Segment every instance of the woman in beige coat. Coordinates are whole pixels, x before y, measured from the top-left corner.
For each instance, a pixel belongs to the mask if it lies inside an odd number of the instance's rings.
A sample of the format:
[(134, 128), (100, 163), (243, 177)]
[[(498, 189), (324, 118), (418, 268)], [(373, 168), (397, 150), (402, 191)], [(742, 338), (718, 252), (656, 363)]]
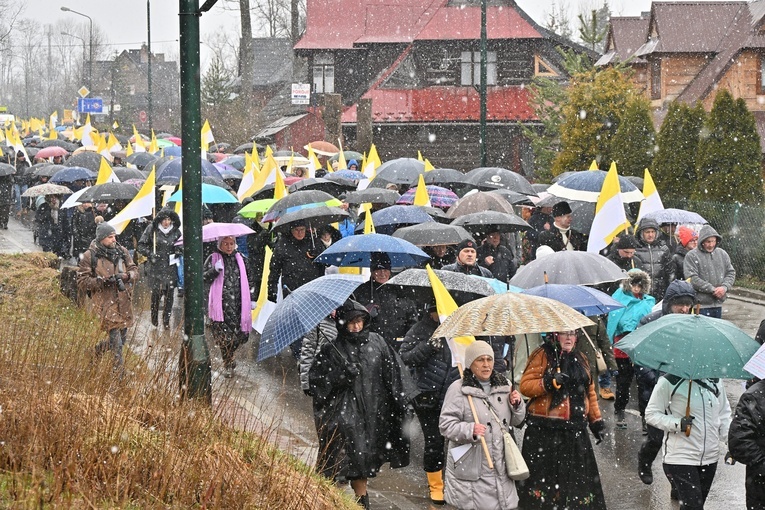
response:
[[(440, 432), (449, 442), (444, 481), (446, 502), (462, 510), (508, 510), (518, 508), (518, 498), (514, 481), (508, 477), (505, 465), (503, 432), (521, 424), (525, 416), (525, 406), (518, 391), (511, 389), (511, 385), (504, 376), (494, 371), (493, 348), (485, 341), (476, 341), (467, 348), (465, 354), (465, 368), (462, 379), (452, 383), (446, 394), (439, 421)], [(489, 469), (481, 441), (481, 435), (485, 438), (495, 469)], [(469, 401), (471, 395), (478, 417), (478, 423), (474, 420)], [(490, 411), (489, 405), (502, 423), (498, 424)]]

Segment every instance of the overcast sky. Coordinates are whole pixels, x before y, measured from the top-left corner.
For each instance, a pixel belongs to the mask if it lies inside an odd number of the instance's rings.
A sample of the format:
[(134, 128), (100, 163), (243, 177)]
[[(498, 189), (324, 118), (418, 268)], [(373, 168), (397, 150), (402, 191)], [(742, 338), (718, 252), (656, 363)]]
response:
[[(109, 54), (128, 48), (137, 48), (147, 40), (147, 23), (146, 2), (138, 1), (127, 2), (121, 0), (24, 0), (25, 10), (23, 17), (29, 18), (42, 25), (54, 23), (61, 18), (76, 23), (87, 23), (87, 19), (69, 12), (60, 11), (60, 6), (66, 6), (91, 17), (95, 26), (107, 34), (111, 44)], [(178, 18), (179, 1), (175, 0), (152, 0), (151, 5), (152, 51), (163, 52), (174, 59), (179, 55), (178, 42), (179, 23)], [(202, 42), (209, 40), (216, 32), (225, 31), (233, 32), (234, 39), (239, 37), (238, 11), (225, 10), (221, 0), (212, 10), (202, 16), (200, 24)], [(610, 0), (609, 4), (614, 15), (635, 15), (650, 9), (651, 0)], [(517, 0), (518, 5), (540, 24), (544, 24), (544, 14), (549, 11), (554, 0)], [(557, 5), (566, 4), (572, 19), (582, 10), (602, 5), (602, 0), (558, 0)], [(203, 47), (203, 64), (209, 54)]]

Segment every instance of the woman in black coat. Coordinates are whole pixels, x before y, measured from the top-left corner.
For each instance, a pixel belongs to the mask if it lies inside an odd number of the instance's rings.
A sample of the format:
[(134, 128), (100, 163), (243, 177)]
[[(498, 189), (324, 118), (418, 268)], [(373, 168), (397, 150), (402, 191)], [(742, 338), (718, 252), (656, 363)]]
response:
[(160, 303), (164, 296), (163, 325), (165, 329), (169, 329), (175, 289), (178, 285), (177, 265), (182, 254), (182, 246), (174, 245), (181, 236), (179, 215), (172, 210), (167, 208), (159, 211), (151, 223), (144, 231), (138, 243), (138, 252), (148, 258), (145, 267), (147, 277), (151, 284), (151, 324), (157, 328)]
[(759, 380), (752, 384), (740, 398), (735, 410), (735, 414), (729, 428), (728, 445), (731, 456), (736, 460), (746, 465), (746, 510), (765, 510), (765, 380)]
[(70, 251), (70, 224), (67, 211), (60, 209), (61, 203), (61, 197), (57, 195), (46, 195), (45, 202), (40, 205), (35, 214), (35, 221), (39, 244), (44, 252), (52, 252), (61, 257), (68, 258)]
[(309, 372), (309, 385), (313, 397), (314, 411), (320, 443), (317, 469), (322, 475), (339, 480), (349, 480), (361, 506), (368, 509), (367, 480), (376, 476), (383, 463), (390, 462), (392, 468), (405, 467), (409, 462), (409, 443), (402, 430), (407, 403), (418, 393), (395, 351), (379, 335), (369, 331), (370, 314), (358, 302), (348, 301), (337, 311), (338, 335), (334, 341), (328, 342), (322, 347)]
[(96, 235), (96, 225), (95, 218), (96, 216), (91, 203), (83, 203), (74, 209), (71, 219), (72, 243), (72, 256), (76, 258), (78, 263), (84, 253), (89, 247)]

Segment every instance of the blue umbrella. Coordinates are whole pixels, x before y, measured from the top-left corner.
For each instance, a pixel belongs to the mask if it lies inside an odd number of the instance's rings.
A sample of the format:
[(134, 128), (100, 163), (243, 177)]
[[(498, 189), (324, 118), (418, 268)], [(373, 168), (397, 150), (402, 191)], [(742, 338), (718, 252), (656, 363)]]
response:
[(238, 170), (243, 171), (245, 166), (246, 161), (244, 156), (234, 155), (235, 156), (230, 156), (221, 162), (227, 165), (229, 165), (233, 167)]
[[(596, 203), (604, 182), (607, 172), (600, 170), (589, 170), (585, 171), (572, 172), (548, 188), (547, 192), (562, 199), (582, 201)], [(619, 176), (619, 182), (623, 203), (639, 202), (644, 199), (642, 192), (631, 182), (625, 177)]]
[(224, 163), (212, 163), (216, 167), (223, 178), (226, 179), (242, 180), (243, 176), (243, 172), (228, 164)]
[(610, 296), (598, 290), (588, 287), (576, 285), (562, 284), (545, 284), (540, 286), (535, 287), (522, 291), (523, 293), (553, 299), (567, 305), (583, 314), (587, 316), (593, 316), (605, 314), (617, 309), (625, 307)]
[[(156, 180), (157, 184), (179, 184), (182, 171), (182, 164), (183, 158), (179, 157), (166, 162), (156, 169)], [(209, 161), (200, 158), (202, 174), (204, 176), (210, 176), (222, 181), (223, 179), (219, 172)]]
[[(372, 213), (372, 217), (373, 223), (377, 232), (387, 234), (391, 234), (398, 228), (402, 226), (418, 224), (435, 221), (422, 207), (414, 206), (394, 205)], [(364, 221), (355, 229), (361, 233), (364, 229)]]
[(486, 282), (492, 287), (496, 294), (500, 294), (508, 292), (516, 293), (520, 293), (523, 289), (519, 287), (514, 286), (495, 278), (489, 278), (470, 274), (471, 278), (475, 278)]
[(292, 292), (279, 304), (267, 320), (262, 333), (258, 352), (257, 361), (261, 361), (269, 357), (276, 355), (318, 325), (321, 320), (329, 315), (331, 311), (341, 306), (366, 278), (358, 275), (337, 274), (323, 276), (305, 284)]
[(382, 234), (366, 234), (346, 237), (333, 244), (314, 260), (315, 262), (343, 267), (370, 267), (372, 253), (386, 253), (390, 259), (392, 267), (408, 267), (417, 266), (431, 258), (426, 253), (408, 241)]
[[(239, 203), (238, 199), (228, 191), (220, 187), (214, 185), (202, 183), (201, 188), (202, 196), (201, 198), (203, 203), (211, 204), (214, 203)], [(178, 190), (169, 197), (168, 201), (177, 202), (182, 202), (183, 198), (183, 190)]]
[(364, 179), (368, 179), (368, 177), (359, 171), (345, 169), (343, 170), (338, 170), (330, 175), (340, 178), (351, 180), (356, 180), (356, 181)]
[(171, 157), (169, 156), (176, 157), (182, 157), (182, 147), (176, 145), (173, 145), (162, 148), (154, 153), (154, 155), (158, 156)]
[(645, 215), (645, 218), (649, 218), (654, 220), (661, 224), (706, 224), (707, 222), (702, 216), (694, 212), (678, 209), (670, 208), (649, 213)]
[(54, 183), (72, 183), (79, 180), (94, 180), (97, 174), (87, 168), (74, 166), (65, 168), (59, 171), (50, 178), (49, 182)]

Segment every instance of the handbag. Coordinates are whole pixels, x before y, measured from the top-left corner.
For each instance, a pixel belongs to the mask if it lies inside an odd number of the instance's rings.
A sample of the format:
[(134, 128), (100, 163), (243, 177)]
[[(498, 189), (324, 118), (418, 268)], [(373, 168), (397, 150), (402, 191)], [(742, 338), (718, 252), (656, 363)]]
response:
[(589, 342), (595, 353), (596, 363), (598, 373), (605, 373), (608, 369), (603, 356), (602, 352), (594, 343), (586, 332), (582, 328), (582, 331)]
[[(517, 446), (512, 435), (509, 431), (503, 430), (504, 456), (507, 474), (510, 479), (516, 481), (524, 480), (530, 477), (530, 473), (528, 467), (523, 457), (521, 452)], [(494, 411), (488, 400), (484, 400), (490, 412), (500, 427), (500, 429), (503, 429), (502, 422)]]

